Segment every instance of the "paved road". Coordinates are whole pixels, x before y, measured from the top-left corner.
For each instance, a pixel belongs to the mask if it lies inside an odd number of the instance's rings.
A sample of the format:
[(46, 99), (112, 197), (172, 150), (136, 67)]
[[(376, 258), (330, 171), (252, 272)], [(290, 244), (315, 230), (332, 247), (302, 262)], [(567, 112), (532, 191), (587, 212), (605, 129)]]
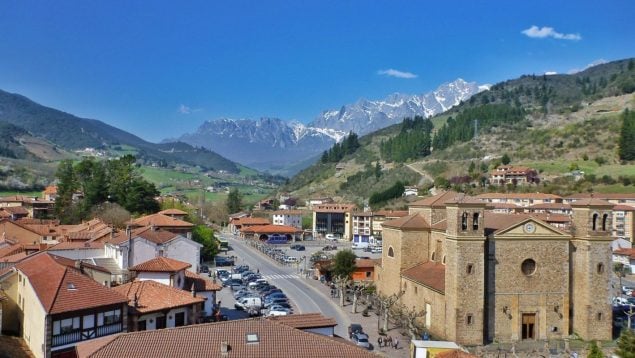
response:
[(239, 257), (235, 264), (245, 264), (249, 265), (252, 271), (259, 269), (264, 278), (281, 289), (297, 307), (296, 313), (312, 313), (317, 312), (321, 313), (325, 316), (335, 318), (338, 323), (335, 329), (335, 333), (342, 337), (347, 337), (347, 328), (350, 323), (350, 319), (334, 303), (332, 299), (305, 282), (305, 280), (310, 280), (300, 276), (297, 269), (291, 266), (281, 266), (267, 256), (244, 242), (243, 240), (235, 238), (229, 234), (221, 234), (224, 240), (228, 240), (233, 249), (229, 254)]

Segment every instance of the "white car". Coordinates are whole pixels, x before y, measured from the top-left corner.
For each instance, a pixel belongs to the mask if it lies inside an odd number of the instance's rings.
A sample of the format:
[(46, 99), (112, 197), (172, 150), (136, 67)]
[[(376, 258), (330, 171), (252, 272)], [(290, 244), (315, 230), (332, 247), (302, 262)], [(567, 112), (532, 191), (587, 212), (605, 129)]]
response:
[(266, 316), (285, 316), (290, 314), (290, 312), (281, 310), (268, 310)]
[(380, 246), (376, 246), (371, 249), (371, 253), (382, 253), (382, 247)]
[(338, 239), (337, 235), (333, 234), (326, 234), (325, 238), (328, 240), (335, 241), (339, 240)]

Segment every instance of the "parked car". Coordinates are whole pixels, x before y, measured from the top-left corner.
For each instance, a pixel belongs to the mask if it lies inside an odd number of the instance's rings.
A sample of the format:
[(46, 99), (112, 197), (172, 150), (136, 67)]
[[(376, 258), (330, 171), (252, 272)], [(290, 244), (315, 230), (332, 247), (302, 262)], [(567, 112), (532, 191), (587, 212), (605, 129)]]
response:
[(325, 237), (328, 240), (332, 241), (336, 241), (338, 240), (338, 236), (335, 234), (326, 234)]
[(206, 265), (201, 265), (199, 269), (200, 272), (203, 273), (209, 273), (210, 271), (209, 272), (209, 267)]
[(349, 338), (352, 338), (353, 334), (356, 333), (363, 333), (363, 329), (361, 325), (361, 324), (356, 323), (352, 323), (352, 324), (348, 326), (348, 330)]
[(233, 266), (234, 264), (234, 260), (228, 257), (222, 256), (216, 256), (214, 259), (215, 265), (218, 266)]
[(285, 298), (276, 298), (276, 299), (268, 301), (265, 301), (264, 305), (262, 305), (266, 308), (269, 308), (274, 305), (278, 305), (284, 303), (288, 303), (288, 300)]
[(267, 310), (266, 316), (285, 316), (290, 314), (290, 312), (279, 310)]
[(365, 334), (360, 332), (359, 332), (352, 334), (352, 341), (358, 346), (368, 349), (370, 349), (370, 344), (368, 339), (368, 335)]
[(376, 246), (371, 249), (371, 253), (382, 253), (382, 246)]
[(297, 251), (305, 251), (306, 249), (304, 245), (297, 245), (296, 248)]
[(259, 309), (262, 305), (262, 300), (258, 297), (245, 297), (236, 302), (235, 304), (235, 308), (240, 309), (246, 309), (252, 307)]
[(337, 246), (333, 245), (326, 245), (322, 250), (324, 251), (337, 250)]
[(287, 302), (282, 302), (280, 303), (274, 304), (270, 306), (269, 305), (269, 309), (288, 310), (289, 310), (291, 313), (292, 309), (291, 305)]

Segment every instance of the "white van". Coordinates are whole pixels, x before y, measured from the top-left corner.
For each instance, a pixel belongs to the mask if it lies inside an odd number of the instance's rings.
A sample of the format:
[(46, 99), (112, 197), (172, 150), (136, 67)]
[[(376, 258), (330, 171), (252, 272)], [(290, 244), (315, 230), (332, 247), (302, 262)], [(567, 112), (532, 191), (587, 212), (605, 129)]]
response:
[(262, 303), (261, 298), (257, 297), (244, 297), (239, 300), (236, 304), (236, 306), (243, 309), (254, 308), (260, 309), (262, 307)]
[(337, 241), (339, 239), (339, 235), (331, 233), (327, 234), (326, 233), (325, 238), (328, 240), (333, 241)]

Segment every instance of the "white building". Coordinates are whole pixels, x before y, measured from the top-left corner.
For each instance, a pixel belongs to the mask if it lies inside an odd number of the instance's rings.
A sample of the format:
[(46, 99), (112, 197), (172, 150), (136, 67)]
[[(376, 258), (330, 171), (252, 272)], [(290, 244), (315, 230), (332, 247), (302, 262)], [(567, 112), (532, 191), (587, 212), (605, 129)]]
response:
[(281, 225), (290, 226), (302, 230), (302, 211), (298, 210), (281, 210), (273, 212), (272, 217), (272, 221), (273, 225)]

